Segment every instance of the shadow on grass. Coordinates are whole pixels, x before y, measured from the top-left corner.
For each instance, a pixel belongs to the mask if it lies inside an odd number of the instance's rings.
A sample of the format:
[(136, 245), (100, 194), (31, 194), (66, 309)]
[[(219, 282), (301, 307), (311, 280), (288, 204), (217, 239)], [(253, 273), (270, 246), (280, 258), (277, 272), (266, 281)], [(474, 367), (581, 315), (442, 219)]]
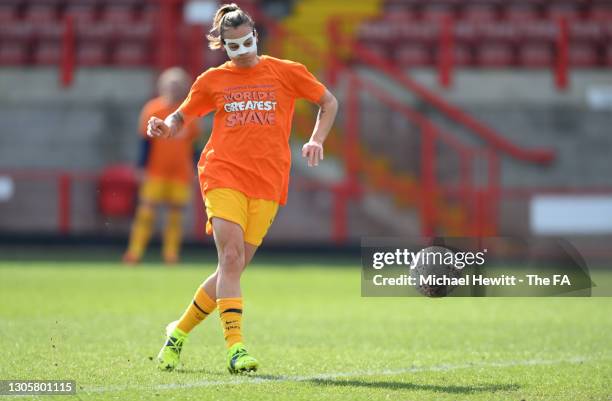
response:
[(328, 379), (309, 379), (308, 383), (326, 386), (342, 386), (353, 387), (380, 388), (394, 390), (418, 390), (458, 394), (467, 394), (480, 392), (513, 391), (518, 390), (520, 386), (513, 384), (497, 384), (469, 386), (447, 385), (419, 384), (407, 382), (389, 381), (355, 380)]
[(271, 382), (278, 381), (293, 381), (325, 386), (358, 387), (397, 390), (418, 390), (458, 394), (466, 394), (482, 392), (487, 393), (499, 391), (513, 391), (518, 390), (520, 386), (513, 384), (494, 384), (467, 386), (449, 385), (419, 384), (407, 382), (389, 381), (381, 381), (348, 379), (314, 378), (300, 378), (292, 379), (292, 377), (256, 374), (248, 376), (252, 378)]
[[(361, 380), (351, 379), (313, 378), (251, 373), (251, 374), (232, 376), (234, 378), (251, 379), (258, 382), (300, 382), (323, 386), (356, 387), (397, 390), (419, 390), (453, 394), (488, 393), (500, 391), (515, 391), (521, 387), (516, 384), (490, 384), (469, 386), (449, 385), (419, 384), (407, 382), (391, 381), (377, 381), (365, 379)], [(202, 369), (177, 369), (176, 372), (183, 374), (201, 374), (211, 376), (228, 378), (227, 372)]]

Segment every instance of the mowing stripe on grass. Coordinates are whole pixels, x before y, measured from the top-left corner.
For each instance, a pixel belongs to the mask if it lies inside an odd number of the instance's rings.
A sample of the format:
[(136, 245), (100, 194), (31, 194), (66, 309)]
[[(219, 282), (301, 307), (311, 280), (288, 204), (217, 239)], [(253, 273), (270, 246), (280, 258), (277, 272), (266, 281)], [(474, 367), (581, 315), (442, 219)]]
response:
[(390, 370), (371, 371), (373, 370), (346, 372), (325, 373), (305, 376), (287, 376), (281, 375), (277, 376), (269, 375), (245, 376), (230, 378), (226, 380), (205, 380), (188, 383), (174, 383), (151, 386), (112, 386), (85, 388), (80, 391), (87, 393), (101, 393), (134, 390), (140, 391), (153, 390), (169, 390), (228, 385), (255, 384), (287, 382), (314, 382), (326, 380), (370, 376), (391, 376), (409, 373), (436, 372), (485, 367), (498, 368), (521, 366), (531, 366), (552, 365), (564, 363), (581, 363), (603, 358), (572, 357), (565, 359), (548, 360), (536, 359), (512, 361), (476, 362), (461, 364), (448, 364), (433, 366), (414, 367)]

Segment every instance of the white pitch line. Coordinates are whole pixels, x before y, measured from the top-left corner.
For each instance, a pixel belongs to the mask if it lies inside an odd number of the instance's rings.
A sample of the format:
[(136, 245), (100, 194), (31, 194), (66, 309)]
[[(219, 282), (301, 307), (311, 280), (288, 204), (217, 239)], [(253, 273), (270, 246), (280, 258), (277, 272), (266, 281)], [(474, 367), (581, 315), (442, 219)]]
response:
[(564, 363), (579, 363), (586, 362), (593, 359), (581, 357), (573, 357), (568, 359), (546, 360), (537, 359), (513, 361), (481, 362), (477, 362), (462, 364), (450, 364), (434, 366), (412, 367), (392, 370), (343, 372), (325, 373), (307, 376), (298, 376), (252, 377), (246, 376), (225, 380), (206, 380), (187, 383), (172, 383), (153, 386), (112, 386), (85, 388), (79, 391), (86, 393), (101, 393), (133, 390), (150, 391), (183, 389), (227, 385), (254, 384), (291, 382), (300, 382), (370, 376), (389, 376), (409, 373), (432, 372), (449, 371), (454, 370), (487, 367), (500, 368), (518, 366), (531, 366), (552, 365)]

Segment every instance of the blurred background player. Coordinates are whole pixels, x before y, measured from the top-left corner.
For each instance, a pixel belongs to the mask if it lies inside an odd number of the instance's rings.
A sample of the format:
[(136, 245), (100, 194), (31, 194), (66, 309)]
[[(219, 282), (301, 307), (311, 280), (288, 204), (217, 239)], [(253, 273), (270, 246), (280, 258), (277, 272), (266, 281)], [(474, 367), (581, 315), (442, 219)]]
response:
[(122, 260), (129, 265), (137, 264), (141, 259), (149, 241), (153, 230), (157, 209), (162, 205), (168, 209), (163, 234), (162, 256), (165, 263), (170, 265), (178, 263), (182, 234), (182, 222), (183, 210), (191, 198), (191, 190), (194, 173), (193, 161), (194, 143), (198, 136), (200, 130), (195, 122), (185, 125), (173, 138), (147, 138), (146, 133), (148, 120), (152, 117), (165, 118), (177, 108), (188, 92), (191, 80), (183, 69), (176, 67), (165, 70), (160, 76), (158, 82), (159, 96), (147, 102), (141, 113), (139, 125), (140, 134), (145, 137), (144, 164), (144, 177), (140, 190), (140, 197), (131, 231), (128, 248)]

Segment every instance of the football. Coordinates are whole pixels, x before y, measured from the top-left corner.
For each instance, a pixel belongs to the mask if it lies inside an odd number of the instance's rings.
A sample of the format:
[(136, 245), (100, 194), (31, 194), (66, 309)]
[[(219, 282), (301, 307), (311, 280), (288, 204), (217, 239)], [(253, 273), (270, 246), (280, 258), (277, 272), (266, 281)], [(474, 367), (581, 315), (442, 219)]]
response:
[[(454, 260), (454, 254), (450, 249), (440, 246), (431, 246), (421, 250), (415, 257), (416, 263), (413, 269), (411, 269), (411, 275), (415, 280), (415, 286), (418, 292), (428, 297), (444, 297), (450, 294), (456, 286), (447, 282), (462, 277), (462, 270), (455, 267), (451, 261)], [(446, 281), (447, 283), (440, 284), (441, 281)]]

